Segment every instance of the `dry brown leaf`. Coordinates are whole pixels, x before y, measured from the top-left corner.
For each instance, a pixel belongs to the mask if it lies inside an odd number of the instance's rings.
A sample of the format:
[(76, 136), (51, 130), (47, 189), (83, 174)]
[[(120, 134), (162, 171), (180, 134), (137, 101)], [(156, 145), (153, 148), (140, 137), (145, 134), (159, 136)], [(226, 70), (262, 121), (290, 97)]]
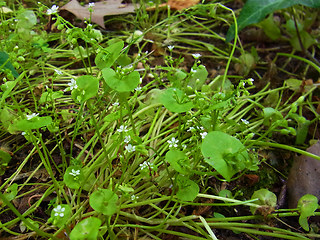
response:
[(199, 0), (169, 0), (168, 2), (168, 6), (169, 5), (171, 9), (180, 10), (188, 8), (197, 4), (201, 1)]
[[(136, 7), (132, 4), (121, 4), (122, 0), (108, 0), (100, 2), (96, 2), (94, 7), (92, 7), (93, 11), (91, 16), (91, 20), (92, 22), (97, 24), (103, 28), (105, 28), (104, 21), (104, 16), (113, 15), (127, 14), (128, 13), (134, 12), (135, 8)], [(77, 0), (72, 0), (61, 8), (61, 10), (66, 10), (70, 12), (76, 16), (78, 18), (82, 20), (90, 18), (89, 5), (81, 6)]]

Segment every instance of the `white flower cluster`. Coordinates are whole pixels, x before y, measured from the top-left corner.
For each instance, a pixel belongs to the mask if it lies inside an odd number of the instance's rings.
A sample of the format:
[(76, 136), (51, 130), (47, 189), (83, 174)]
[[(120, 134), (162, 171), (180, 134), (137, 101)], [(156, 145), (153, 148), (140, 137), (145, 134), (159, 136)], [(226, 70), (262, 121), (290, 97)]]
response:
[(65, 209), (64, 206), (62, 209), (61, 205), (58, 205), (57, 207), (53, 209), (54, 213), (55, 211), (54, 216), (57, 216), (64, 217), (64, 213)]

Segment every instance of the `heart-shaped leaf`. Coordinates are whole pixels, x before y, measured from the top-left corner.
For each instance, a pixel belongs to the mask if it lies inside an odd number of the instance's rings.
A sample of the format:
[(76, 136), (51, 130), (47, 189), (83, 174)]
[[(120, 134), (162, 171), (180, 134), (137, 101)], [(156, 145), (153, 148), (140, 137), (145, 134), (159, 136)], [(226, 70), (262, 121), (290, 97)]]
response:
[(192, 102), (189, 99), (182, 90), (175, 88), (168, 88), (160, 97), (160, 101), (166, 108), (172, 112), (180, 113), (189, 111), (193, 106)]
[(177, 182), (179, 189), (176, 195), (180, 200), (185, 201), (192, 201), (195, 199), (199, 192), (199, 186), (193, 181), (186, 177), (182, 175), (178, 175), (177, 178)]
[(73, 99), (82, 103), (88, 100), (93, 97), (98, 93), (99, 85), (99, 81), (96, 77), (88, 75), (83, 75), (85, 76), (80, 76), (76, 81), (77, 88), (74, 88), (72, 91), (72, 95)]
[(114, 71), (113, 69), (109, 68), (105, 68), (102, 70), (102, 74), (105, 81), (109, 87), (118, 92), (128, 92), (132, 91), (139, 85), (140, 81), (140, 76), (138, 72), (136, 71), (131, 72), (127, 75), (123, 75), (121, 76)]
[(116, 211), (117, 209), (117, 205), (118, 197), (115, 193), (108, 189), (98, 189), (97, 191), (93, 192), (89, 199), (90, 206), (95, 210), (98, 212), (102, 213), (105, 215), (109, 216), (113, 215)]
[(248, 163), (249, 159), (248, 153), (242, 143), (237, 139), (223, 132), (218, 131), (208, 132), (201, 146), (201, 150), (206, 162), (211, 166), (228, 181), (230, 181), (233, 175), (242, 170), (246, 167), (246, 163)]

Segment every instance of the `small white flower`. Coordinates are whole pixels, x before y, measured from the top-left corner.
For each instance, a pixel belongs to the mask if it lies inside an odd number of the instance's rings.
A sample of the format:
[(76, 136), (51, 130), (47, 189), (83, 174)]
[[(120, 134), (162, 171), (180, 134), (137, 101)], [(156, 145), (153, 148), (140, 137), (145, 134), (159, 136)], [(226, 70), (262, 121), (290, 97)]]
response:
[(122, 125), (119, 127), (120, 128), (116, 130), (119, 132), (128, 132), (127, 126)]
[(204, 127), (200, 126), (201, 127), (197, 126), (197, 129), (200, 130), (204, 130)]
[(241, 119), (241, 120), (244, 124), (248, 125), (250, 122), (245, 119)]
[(146, 168), (150, 168), (152, 170), (156, 169), (155, 168), (155, 167), (154, 163), (149, 163), (146, 161), (143, 162), (143, 163), (139, 165), (140, 167), (140, 169), (141, 171), (145, 169)]
[(57, 11), (59, 7), (55, 5), (54, 5), (51, 7), (52, 8), (47, 10), (47, 14), (50, 15), (57, 13)]
[(135, 150), (135, 146), (134, 146), (130, 144), (129, 143), (126, 147), (125, 145), (125, 149), (130, 153), (130, 152), (134, 152)]
[(196, 128), (192, 127), (189, 127), (188, 131), (187, 129), (188, 132), (194, 130)]
[(143, 163), (138, 166), (140, 166), (140, 170), (142, 170), (148, 167), (148, 163), (146, 161), (144, 162)]
[(54, 216), (57, 216), (64, 217), (64, 213), (65, 209), (64, 206), (62, 209), (61, 205), (58, 205), (57, 207), (52, 210), (55, 212)]
[(249, 78), (248, 81), (250, 81), (252, 84), (254, 81), (254, 79), (253, 78)]
[(169, 148), (173, 147), (177, 147), (178, 145), (176, 144), (180, 141), (178, 140), (173, 137), (172, 136), (171, 140), (166, 141), (169, 143)]
[(59, 69), (54, 69), (54, 70), (58, 75), (62, 75), (63, 74), (62, 71), (58, 70)]
[(139, 92), (143, 89), (139, 86), (134, 89)]
[(174, 48), (174, 46), (173, 45), (169, 45), (168, 48), (171, 52)]
[(204, 132), (200, 133), (200, 134), (203, 140), (205, 137), (206, 137), (207, 133), (208, 132)]
[(29, 115), (26, 115), (28, 121), (29, 120), (30, 120), (35, 117), (39, 115), (39, 113), (33, 113)]
[(80, 175), (80, 170), (75, 170), (73, 168), (69, 174), (75, 177), (79, 175)]
[(68, 84), (70, 88), (70, 90), (77, 89), (78, 87), (76, 82), (73, 78), (70, 80), (70, 84), (69, 82)]
[(127, 136), (125, 136), (124, 142), (127, 143), (129, 143), (131, 139), (131, 136), (129, 135)]
[(197, 53), (191, 55), (196, 59), (200, 58), (201, 56), (201, 54)]
[(119, 102), (115, 102), (111, 105), (114, 106), (119, 106)]
[(197, 72), (197, 70), (192, 68), (191, 71), (193, 73)]
[(131, 198), (132, 201), (136, 200), (140, 197), (133, 195), (132, 195)]
[(25, 132), (21, 132), (21, 136), (22, 134), (23, 136), (27, 133)]
[(96, 6), (95, 5), (95, 3), (94, 2), (90, 2), (89, 4), (89, 8)]

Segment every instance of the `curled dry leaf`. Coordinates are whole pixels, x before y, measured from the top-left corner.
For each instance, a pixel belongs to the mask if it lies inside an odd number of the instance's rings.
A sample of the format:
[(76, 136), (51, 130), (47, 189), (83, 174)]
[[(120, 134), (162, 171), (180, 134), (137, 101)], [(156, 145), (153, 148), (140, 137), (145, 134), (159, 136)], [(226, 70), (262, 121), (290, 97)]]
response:
[[(94, 6), (92, 8), (91, 20), (92, 22), (97, 24), (103, 28), (105, 28), (104, 21), (104, 16), (125, 14), (133, 12), (138, 5), (128, 4), (122, 4), (122, 0), (105, 0), (107, 1), (96, 2)], [(76, 16), (78, 18), (82, 20), (87, 19), (91, 18), (90, 17), (89, 5), (81, 6), (77, 0), (72, 0), (61, 8), (61, 10), (66, 10), (70, 12)]]

